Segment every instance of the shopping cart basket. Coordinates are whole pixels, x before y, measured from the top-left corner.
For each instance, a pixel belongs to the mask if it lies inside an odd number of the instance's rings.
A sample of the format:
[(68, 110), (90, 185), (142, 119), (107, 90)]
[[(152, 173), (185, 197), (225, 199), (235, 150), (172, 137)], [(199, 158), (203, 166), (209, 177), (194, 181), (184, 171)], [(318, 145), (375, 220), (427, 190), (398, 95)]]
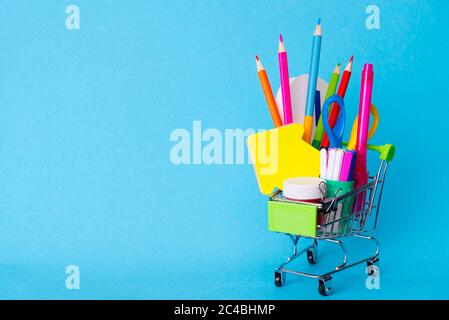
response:
[[(319, 283), (318, 290), (320, 294), (326, 296), (330, 294), (331, 288), (332, 275), (341, 271), (366, 262), (369, 275), (375, 275), (376, 270), (375, 266), (379, 260), (379, 243), (372, 235), (376, 228), (381, 198), (387, 170), (389, 162), (393, 160), (395, 149), (393, 145), (388, 144), (381, 146), (368, 145), (368, 149), (379, 153), (381, 162), (376, 174), (370, 177), (367, 184), (359, 188), (345, 193), (340, 189), (336, 191), (335, 196), (327, 198), (318, 204), (313, 204), (285, 199), (281, 190), (277, 191), (269, 196), (268, 206), (269, 226), (270, 231), (285, 233), (290, 237), (293, 243), (293, 254), (286, 259), (279, 267), (275, 269), (274, 276), (275, 285), (279, 287), (285, 284), (287, 273), (300, 276), (317, 279)], [(344, 255), (342, 263), (330, 271), (323, 274), (313, 274), (287, 269), (287, 265), (297, 258), (305, 253), (309, 264), (317, 263), (318, 241), (324, 241), (338, 245), (341, 249)], [(349, 236), (372, 241), (377, 248), (373, 254), (363, 259), (348, 264), (348, 255), (342, 239)], [(299, 242), (301, 238), (313, 239), (312, 244), (300, 250)]]

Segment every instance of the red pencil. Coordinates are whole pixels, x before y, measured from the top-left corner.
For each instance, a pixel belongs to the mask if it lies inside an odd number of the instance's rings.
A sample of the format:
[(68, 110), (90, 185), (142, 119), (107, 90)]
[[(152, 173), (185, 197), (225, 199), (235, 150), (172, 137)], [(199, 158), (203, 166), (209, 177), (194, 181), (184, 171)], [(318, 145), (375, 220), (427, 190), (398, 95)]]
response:
[[(351, 77), (352, 71), (353, 57), (352, 55), (343, 73), (339, 87), (337, 93), (340, 97), (344, 99), (346, 92)], [(333, 103), (330, 108), (329, 117), (329, 124), (332, 129), (335, 125), (339, 116), (340, 108), (337, 104)], [(325, 131), (323, 137), (321, 144), (321, 148), (329, 148), (329, 140)]]

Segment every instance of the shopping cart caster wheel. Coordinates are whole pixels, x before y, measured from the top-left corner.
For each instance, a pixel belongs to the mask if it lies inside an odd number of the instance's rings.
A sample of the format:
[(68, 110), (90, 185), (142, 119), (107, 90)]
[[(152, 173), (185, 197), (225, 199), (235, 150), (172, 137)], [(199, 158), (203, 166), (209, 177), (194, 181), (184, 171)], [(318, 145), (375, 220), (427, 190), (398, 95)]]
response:
[(309, 263), (310, 264), (315, 264), (317, 263), (318, 249), (316, 246), (307, 250), (307, 259)]
[(318, 290), (321, 296), (327, 296), (331, 294), (331, 289), (332, 279), (330, 276), (325, 278), (319, 279), (319, 285)]
[(275, 286), (280, 287), (282, 287), (285, 283), (285, 273), (276, 271), (274, 277)]
[(379, 258), (376, 258), (376, 259), (369, 261), (367, 261), (367, 274), (371, 276), (372, 274), (373, 276), (378, 269), (379, 267)]

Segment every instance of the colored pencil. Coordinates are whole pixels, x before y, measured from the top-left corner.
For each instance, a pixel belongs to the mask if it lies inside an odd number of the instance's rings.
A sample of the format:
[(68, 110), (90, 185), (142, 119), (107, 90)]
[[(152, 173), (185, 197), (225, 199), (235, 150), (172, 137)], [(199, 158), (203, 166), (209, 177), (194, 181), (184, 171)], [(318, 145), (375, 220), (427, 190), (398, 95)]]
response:
[[(352, 71), (353, 57), (352, 55), (343, 73), (342, 77), (337, 93), (340, 97), (344, 99), (347, 89), (351, 77)], [(331, 105), (329, 115), (329, 124), (332, 129), (337, 121), (340, 110), (339, 106), (335, 103)], [(323, 138), (321, 143), (321, 147), (329, 147), (329, 140), (326, 133), (324, 131)]]
[(311, 144), (311, 137), (313, 125), (313, 114), (318, 74), (320, 58), (321, 44), (322, 35), (321, 26), (321, 19), (318, 19), (313, 38), (311, 58), (309, 72), (308, 88), (307, 93), (305, 113), (304, 122), (304, 128), (305, 130), (303, 139), (307, 142)]
[(278, 50), (278, 56), (280, 73), (280, 77), (282, 96), (283, 106), (284, 124), (287, 125), (293, 123), (291, 100), (290, 87), (288, 65), (287, 53), (286, 51), (282, 35), (280, 35), (280, 38)]
[(280, 117), (272, 90), (267, 74), (258, 56), (256, 56), (256, 64), (258, 76), (260, 81), (265, 98), (275, 127), (282, 126), (282, 121)]
[[(333, 72), (330, 78), (324, 102), (327, 99), (331, 96), (335, 94), (340, 76), (340, 66), (339, 62), (333, 71)], [(322, 137), (323, 139), (324, 128), (322, 122), (322, 118), (320, 115), (312, 144), (316, 149), (319, 149), (321, 143)]]

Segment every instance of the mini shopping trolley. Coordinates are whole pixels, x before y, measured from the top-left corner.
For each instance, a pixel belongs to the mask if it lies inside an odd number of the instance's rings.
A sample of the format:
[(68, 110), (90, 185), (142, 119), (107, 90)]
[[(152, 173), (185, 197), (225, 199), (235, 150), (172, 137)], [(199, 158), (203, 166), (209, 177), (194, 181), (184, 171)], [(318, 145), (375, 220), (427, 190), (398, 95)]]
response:
[[(380, 154), (380, 165), (375, 176), (370, 176), (367, 184), (357, 189), (348, 189), (334, 186), (330, 197), (327, 189), (328, 197), (318, 204), (313, 204), (285, 199), (280, 189), (269, 196), (268, 205), (268, 218), (269, 230), (286, 234), (290, 237), (293, 243), (293, 254), (274, 270), (274, 281), (276, 286), (281, 287), (285, 284), (287, 273), (293, 275), (316, 279), (318, 280), (318, 290), (321, 295), (326, 296), (330, 294), (331, 290), (332, 275), (344, 270), (366, 262), (368, 275), (375, 275), (377, 270), (374, 266), (379, 262), (379, 243), (373, 236), (378, 220), (379, 207), (388, 166), (394, 157), (395, 147), (388, 144), (381, 146), (368, 146), (369, 150), (376, 151)], [(299, 256), (305, 255), (309, 264), (316, 264), (318, 260), (318, 244), (322, 240), (340, 247), (343, 254), (343, 262), (324, 274), (315, 274), (292, 270), (286, 267)], [(344, 237), (355, 237), (375, 243), (375, 252), (363, 259), (348, 263), (348, 253), (343, 242)], [(312, 239), (311, 244), (301, 249), (299, 244), (301, 238)]]

